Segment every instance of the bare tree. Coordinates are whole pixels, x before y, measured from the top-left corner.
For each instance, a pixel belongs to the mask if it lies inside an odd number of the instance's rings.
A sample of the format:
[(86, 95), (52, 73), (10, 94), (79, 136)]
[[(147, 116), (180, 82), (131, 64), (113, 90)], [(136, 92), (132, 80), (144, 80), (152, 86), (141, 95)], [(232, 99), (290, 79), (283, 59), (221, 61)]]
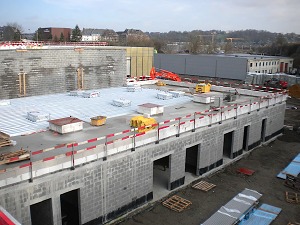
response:
[(16, 23), (8, 23), (5, 27), (3, 33), (3, 40), (6, 41), (21, 41), (21, 36), (23, 32), (23, 30), (22, 26)]

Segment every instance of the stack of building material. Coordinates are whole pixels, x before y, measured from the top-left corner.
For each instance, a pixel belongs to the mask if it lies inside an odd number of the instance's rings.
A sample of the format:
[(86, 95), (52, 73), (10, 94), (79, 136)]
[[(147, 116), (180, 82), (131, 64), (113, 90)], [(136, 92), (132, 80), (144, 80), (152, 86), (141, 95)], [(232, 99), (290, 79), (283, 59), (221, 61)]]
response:
[(4, 106), (9, 105), (11, 104), (10, 100), (0, 100), (0, 106)]
[(86, 98), (90, 98), (99, 97), (100, 96), (100, 92), (98, 91), (87, 91), (82, 93), (82, 97)]
[(15, 162), (25, 160), (30, 158), (30, 155), (28, 151), (26, 150), (20, 149), (22, 150), (14, 151), (16, 152), (2, 153), (0, 155), (0, 165)]
[(163, 114), (164, 110), (164, 107), (161, 105), (154, 104), (150, 103), (144, 103), (146, 104), (138, 105), (138, 113), (140, 113), (144, 115), (148, 115), (150, 116), (155, 115), (159, 115)]
[(2, 132), (0, 132), (0, 147), (8, 146), (12, 145), (12, 143), (10, 139), (10, 136)]
[(133, 85), (131, 86), (127, 86), (127, 91), (130, 92), (141, 91), (142, 89), (140, 85)]
[(76, 91), (70, 91), (69, 94), (71, 96), (82, 96), (82, 93), (85, 91), (78, 90)]
[(50, 119), (50, 115), (39, 111), (33, 111), (31, 112), (27, 112), (27, 119), (33, 122), (35, 122), (46, 121)]
[(164, 92), (159, 92), (161, 93), (157, 93), (157, 98), (160, 99), (167, 100), (168, 99), (172, 99), (173, 97), (174, 96), (170, 93)]
[(126, 107), (131, 105), (131, 101), (130, 100), (126, 100), (126, 99), (121, 98), (119, 99), (114, 99), (113, 101), (113, 105), (120, 107)]
[(183, 96), (185, 93), (186, 92), (178, 91), (169, 91), (170, 95), (171, 93), (173, 97), (176, 98)]

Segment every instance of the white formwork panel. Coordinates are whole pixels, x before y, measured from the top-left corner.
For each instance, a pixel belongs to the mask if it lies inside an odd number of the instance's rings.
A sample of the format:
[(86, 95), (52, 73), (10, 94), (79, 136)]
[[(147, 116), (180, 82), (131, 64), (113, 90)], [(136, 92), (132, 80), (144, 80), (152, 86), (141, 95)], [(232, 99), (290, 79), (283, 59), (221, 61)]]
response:
[(124, 99), (120, 98), (121, 99), (114, 99), (113, 101), (113, 105), (120, 107), (126, 107), (131, 105), (131, 101), (129, 100)]
[(82, 93), (82, 97), (87, 98), (92, 98), (99, 97), (100, 96), (100, 92), (98, 91), (87, 91), (89, 92), (84, 92)]
[(135, 85), (131, 86), (128, 86), (127, 89), (128, 92), (132, 92), (141, 91), (142, 90), (141, 86)]
[(50, 119), (50, 115), (47, 113), (42, 112), (38, 111), (34, 111), (32, 112), (27, 112), (27, 119), (33, 122), (35, 122), (46, 121)]
[(178, 91), (169, 91), (170, 95), (171, 93), (174, 98), (182, 97), (185, 93), (186, 92)]
[(159, 99), (166, 100), (174, 98), (172, 97), (174, 96), (170, 93), (164, 92), (159, 92), (161, 93), (157, 93), (157, 98)]
[(78, 90), (76, 91), (70, 91), (69, 94), (71, 96), (82, 96), (82, 93), (84, 93), (84, 91)]
[(214, 102), (215, 98), (214, 96), (210, 96), (199, 94), (197, 94), (193, 96), (193, 101), (195, 102), (208, 104)]
[(151, 116), (154, 115), (158, 115), (163, 114), (164, 110), (164, 107), (160, 105), (149, 103), (144, 103), (146, 104), (139, 105), (137, 110), (139, 114), (140, 113), (144, 115), (146, 114)]
[(0, 100), (0, 106), (6, 106), (11, 104), (11, 101), (9, 100)]

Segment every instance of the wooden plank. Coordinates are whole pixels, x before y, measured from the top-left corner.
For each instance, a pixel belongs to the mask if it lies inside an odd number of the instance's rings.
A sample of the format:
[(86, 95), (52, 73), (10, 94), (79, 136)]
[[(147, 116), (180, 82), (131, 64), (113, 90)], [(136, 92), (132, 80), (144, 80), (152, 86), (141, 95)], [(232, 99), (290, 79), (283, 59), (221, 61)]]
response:
[(183, 211), (185, 209), (190, 205), (192, 204), (192, 202), (183, 198), (180, 197), (176, 195), (173, 196), (163, 202), (162, 204), (166, 207), (174, 211), (179, 212)]
[(192, 186), (193, 188), (201, 190), (207, 192), (213, 188), (217, 186), (216, 185), (205, 181), (201, 181), (197, 183)]

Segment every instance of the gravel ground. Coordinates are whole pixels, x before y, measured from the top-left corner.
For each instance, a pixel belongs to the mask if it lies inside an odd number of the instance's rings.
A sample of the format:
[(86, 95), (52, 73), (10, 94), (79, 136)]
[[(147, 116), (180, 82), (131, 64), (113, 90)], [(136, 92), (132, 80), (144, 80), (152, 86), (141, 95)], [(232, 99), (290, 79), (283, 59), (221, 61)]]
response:
[[(150, 204), (113, 223), (115, 225), (188, 225), (199, 225), (207, 219), (223, 205), (224, 205), (238, 193), (245, 188), (253, 189), (263, 194), (260, 203), (266, 203), (283, 209), (272, 225), (285, 225), (289, 222), (300, 222), (300, 204), (297, 205), (285, 202), (285, 191), (296, 192), (294, 190), (284, 186), (284, 180), (277, 178), (277, 174), (288, 165), (297, 154), (300, 153), (300, 135), (297, 131), (300, 123), (300, 99), (290, 98), (287, 102), (287, 106), (285, 124), (294, 126), (294, 130), (285, 129), (284, 134), (276, 140), (266, 145), (259, 147), (237, 162), (218, 172), (203, 179), (217, 185), (216, 187), (207, 193), (191, 188), (191, 185), (170, 194), (170, 196), (176, 194), (179, 196), (191, 201), (192, 205), (188, 207), (185, 211), (178, 213), (165, 208), (160, 201)], [(247, 176), (236, 172), (239, 167), (245, 167), (256, 171), (252, 176)], [(296, 105), (297, 109), (291, 108)]]

